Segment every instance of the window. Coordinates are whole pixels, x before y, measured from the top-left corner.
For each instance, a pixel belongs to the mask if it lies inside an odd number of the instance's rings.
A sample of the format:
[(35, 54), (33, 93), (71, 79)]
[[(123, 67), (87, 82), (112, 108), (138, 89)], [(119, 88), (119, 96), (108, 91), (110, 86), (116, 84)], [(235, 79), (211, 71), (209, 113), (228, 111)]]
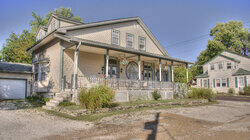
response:
[(40, 81), (44, 81), (46, 78), (46, 73), (47, 63), (40, 63)]
[(226, 87), (227, 86), (227, 82), (225, 78), (222, 78), (222, 87)]
[(219, 87), (220, 87), (220, 79), (217, 79), (216, 82), (216, 86)]
[(208, 80), (206, 79), (204, 79), (204, 87), (207, 88), (208, 88)]
[(214, 70), (214, 64), (211, 65), (211, 70)]
[(52, 32), (55, 28), (55, 21), (52, 21), (51, 24), (51, 30)]
[(218, 62), (220, 63), (217, 65), (219, 65), (219, 69), (223, 69), (223, 65), (222, 62)]
[(111, 37), (112, 35), (111, 44), (115, 45), (119, 45), (120, 43), (120, 31), (112, 29), (114, 30), (112, 30), (112, 34)]
[(43, 38), (42, 33), (41, 31), (38, 36), (37, 40), (41, 40)]
[(227, 69), (231, 69), (232, 67), (231, 63), (227, 63)]
[(144, 37), (139, 37), (139, 50), (146, 50), (146, 41)]
[(126, 46), (129, 48), (133, 48), (134, 36), (131, 34), (126, 34)]
[(37, 81), (38, 81), (38, 77), (39, 73), (38, 74), (39, 70), (39, 64), (35, 64), (34, 71), (34, 80)]

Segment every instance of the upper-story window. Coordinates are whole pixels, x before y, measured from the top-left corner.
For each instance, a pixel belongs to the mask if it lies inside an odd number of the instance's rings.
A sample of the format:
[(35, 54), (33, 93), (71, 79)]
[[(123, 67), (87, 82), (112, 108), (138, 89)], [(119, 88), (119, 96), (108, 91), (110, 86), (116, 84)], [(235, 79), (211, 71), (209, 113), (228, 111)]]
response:
[(232, 64), (231, 63), (227, 63), (227, 69), (232, 69)]
[(146, 39), (144, 37), (140, 37), (139, 35), (139, 50), (146, 50)]
[(120, 31), (118, 30), (113, 29), (112, 31), (112, 35), (110, 36), (112, 36), (111, 40), (111, 44), (116, 45), (120, 45)]
[(214, 70), (215, 68), (213, 63), (211, 66), (211, 70)]
[(37, 40), (41, 40), (43, 38), (42, 33), (41, 31), (38, 35), (38, 36)]
[(126, 36), (126, 46), (129, 48), (133, 48), (134, 40), (134, 35), (130, 34), (127, 33)]
[(218, 65), (219, 69), (223, 69), (223, 63), (221, 62), (220, 61)]
[(55, 21), (52, 21), (51, 24), (51, 28), (50, 26), (51, 30), (52, 32), (56, 27), (55, 28), (56, 24)]

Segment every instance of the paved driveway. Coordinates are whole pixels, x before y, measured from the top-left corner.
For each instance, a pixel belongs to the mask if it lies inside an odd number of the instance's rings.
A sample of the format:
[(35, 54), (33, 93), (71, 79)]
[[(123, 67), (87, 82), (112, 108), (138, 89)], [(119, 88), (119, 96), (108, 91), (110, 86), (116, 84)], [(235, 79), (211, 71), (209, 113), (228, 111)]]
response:
[(113, 116), (104, 118), (99, 122), (95, 124), (79, 121), (74, 121), (51, 116), (42, 112), (37, 112), (33, 110), (18, 110), (8, 111), (0, 110), (0, 139), (54, 139), (123, 139), (250, 139), (250, 103), (245, 102), (225, 101), (220, 101), (220, 103), (206, 106), (202, 106), (170, 109), (162, 110), (156, 110), (137, 112), (133, 112), (126, 114)]

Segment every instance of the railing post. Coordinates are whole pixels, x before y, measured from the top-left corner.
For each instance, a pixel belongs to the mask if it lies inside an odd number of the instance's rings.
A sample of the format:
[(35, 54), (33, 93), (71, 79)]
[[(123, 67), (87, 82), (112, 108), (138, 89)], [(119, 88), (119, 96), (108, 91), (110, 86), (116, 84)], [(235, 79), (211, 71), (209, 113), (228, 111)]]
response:
[(174, 70), (172, 69), (174, 69), (173, 65), (173, 61), (171, 61), (171, 82), (174, 82)]

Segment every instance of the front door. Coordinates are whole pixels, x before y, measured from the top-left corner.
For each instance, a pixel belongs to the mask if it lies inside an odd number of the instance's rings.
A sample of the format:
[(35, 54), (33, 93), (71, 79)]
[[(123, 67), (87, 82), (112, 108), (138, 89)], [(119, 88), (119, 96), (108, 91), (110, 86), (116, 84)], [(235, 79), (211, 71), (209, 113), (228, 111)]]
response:
[(143, 68), (143, 80), (147, 80), (148, 81), (153, 80), (153, 71), (152, 64), (150, 63), (145, 63), (144, 61)]
[(245, 85), (244, 81), (244, 77), (239, 77), (239, 90), (243, 90), (243, 89)]

